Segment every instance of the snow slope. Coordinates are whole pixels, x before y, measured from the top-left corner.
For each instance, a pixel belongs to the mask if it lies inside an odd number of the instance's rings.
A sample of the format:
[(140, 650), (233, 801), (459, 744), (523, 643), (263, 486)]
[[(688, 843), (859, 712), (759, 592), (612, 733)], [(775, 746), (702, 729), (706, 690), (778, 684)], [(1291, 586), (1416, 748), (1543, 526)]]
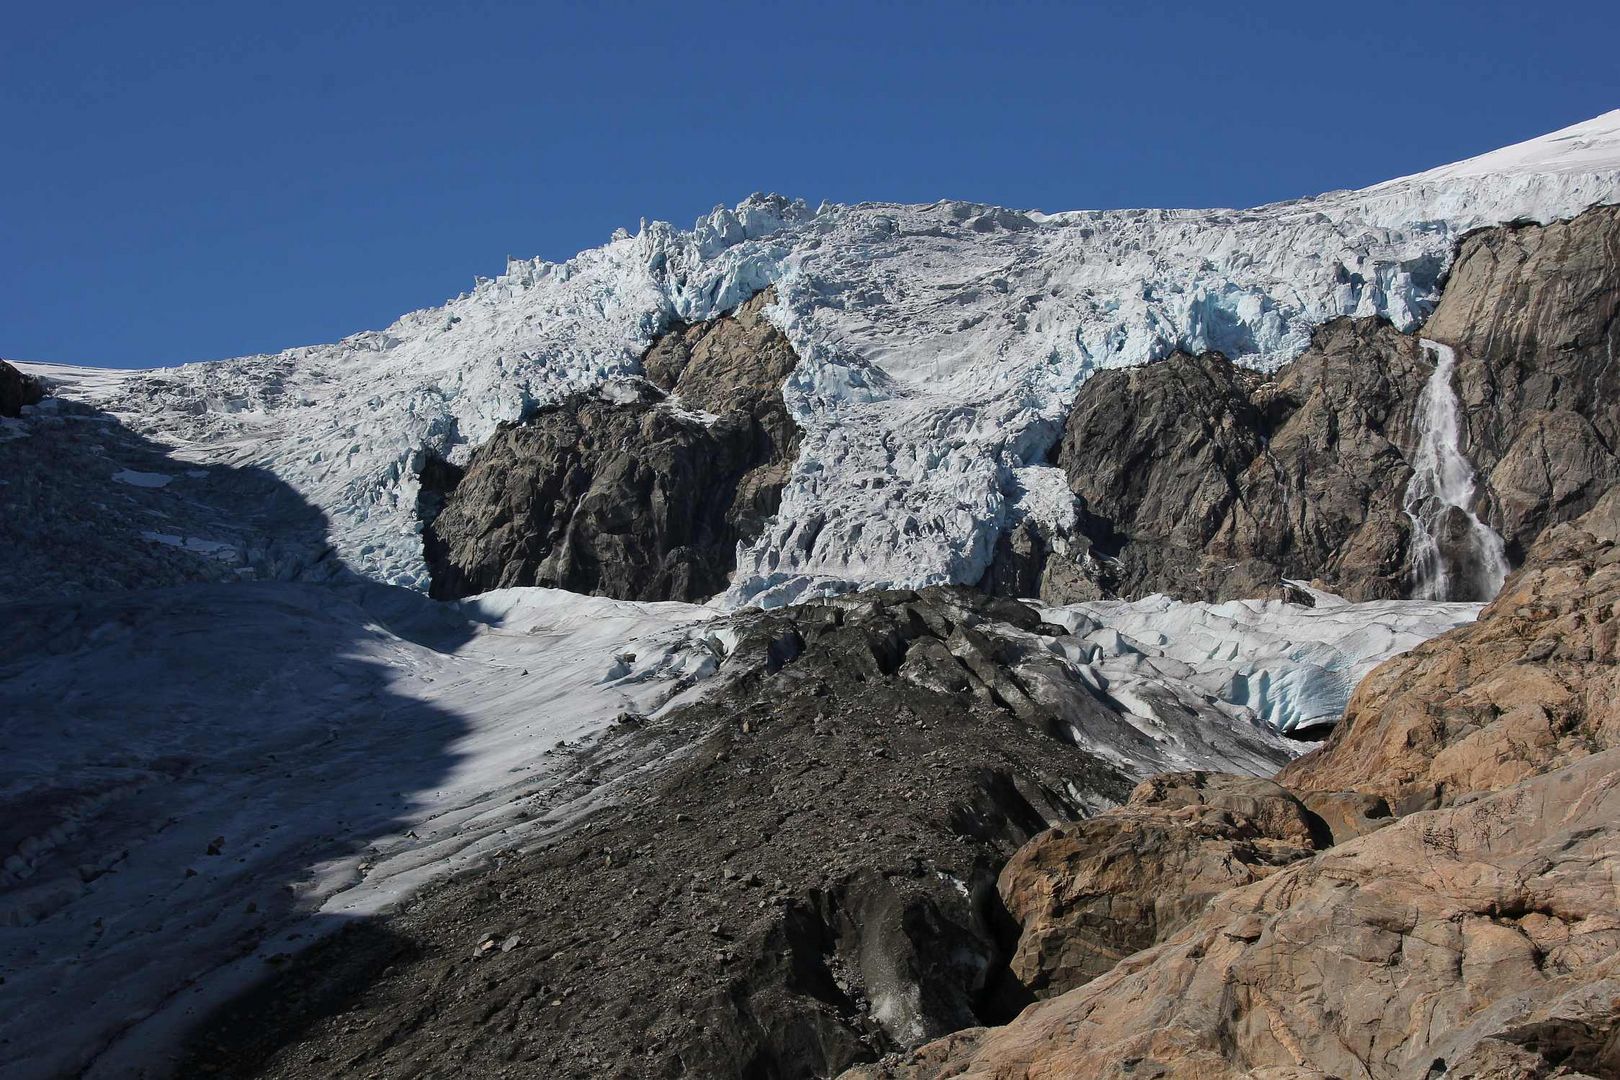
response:
[(1409, 331), (1430, 311), (1457, 236), (1486, 223), (1570, 216), (1595, 203), (1620, 200), (1620, 110), (1504, 150), (1381, 185), (1249, 209), (1020, 212), (971, 204), (820, 206), (763, 195), (712, 213), (686, 232), (658, 222), (560, 264), (521, 260), (449, 303), (331, 345), (109, 378), (50, 371), (139, 429), (179, 440), (227, 465), (265, 465), (328, 515), (338, 553), (352, 568), (379, 581), (423, 588), (413, 476), (423, 448), (462, 457), (505, 421), (566, 392), (637, 372), (639, 352), (673, 319), (708, 319), (773, 282), (781, 299), (771, 314), (802, 357), (783, 394), (806, 435), (777, 520), (741, 558), (727, 603), (772, 605), (849, 587), (977, 580), (1006, 518), (1049, 509), (1024, 495), (1051, 487), (1042, 459), (1079, 384), (1096, 369), (1147, 362), (1176, 349), (1218, 349), (1259, 367), (1274, 366), (1300, 352), (1314, 326), (1336, 315), (1384, 315)]
[(0, 1011), (0, 1076), (82, 1075), (123, 1078), (173, 1046), (184, 1027), (321, 934), (396, 902), (432, 878), (469, 867), (543, 834), (612, 794), (582, 781), (558, 742), (594, 736), (624, 709), (650, 713), (680, 688), (676, 679), (713, 673), (723, 653), (704, 628), (713, 611), (682, 604), (636, 604), (541, 590), (491, 594), (461, 607), (385, 587), (260, 583), (191, 586), (0, 609), (0, 851), (0, 965), (6, 1009)]

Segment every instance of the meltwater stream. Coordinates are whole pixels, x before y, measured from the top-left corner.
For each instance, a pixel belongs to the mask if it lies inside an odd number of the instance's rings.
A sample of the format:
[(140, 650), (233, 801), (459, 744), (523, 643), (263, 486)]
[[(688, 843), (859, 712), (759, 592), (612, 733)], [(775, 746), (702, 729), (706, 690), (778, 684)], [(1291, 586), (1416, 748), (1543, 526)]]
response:
[(1459, 403), (1452, 386), (1456, 355), (1452, 347), (1424, 338), (1421, 343), (1435, 358), (1435, 369), (1420, 395), (1416, 417), (1420, 436), (1411, 476), (1402, 506), (1413, 526), (1408, 565), (1413, 598), (1428, 600), (1490, 600), (1500, 590), (1508, 571), (1502, 538), (1471, 510), (1476, 490), (1473, 468), (1459, 446)]

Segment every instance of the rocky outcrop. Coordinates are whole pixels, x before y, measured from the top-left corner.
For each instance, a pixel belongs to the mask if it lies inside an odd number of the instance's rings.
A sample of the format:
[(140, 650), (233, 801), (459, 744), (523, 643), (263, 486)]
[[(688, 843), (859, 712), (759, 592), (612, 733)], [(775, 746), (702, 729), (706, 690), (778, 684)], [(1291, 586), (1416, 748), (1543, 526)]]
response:
[(1195, 357), (1180, 354), (1142, 368), (1101, 372), (1082, 387), (1057, 456), (1077, 497), (1079, 528), (1103, 567), (1095, 578), (1107, 593), (1132, 597), (1158, 591), (1201, 600), (1273, 595), (1284, 578), (1321, 579), (1352, 599), (1400, 596), (1406, 540), (1400, 499), (1411, 470), (1406, 461), (1416, 443), (1409, 414), (1431, 367), (1417, 341), (1382, 321), (1338, 319), (1318, 330), (1308, 351), (1269, 381), (1214, 354)]
[(1464, 238), (1441, 301), (1422, 333), (1457, 349), (1457, 391), (1463, 407), (1470, 454), (1483, 481), (1490, 519), (1519, 558), (1546, 526), (1583, 514), (1620, 476), (1620, 374), (1614, 359), (1620, 352), (1620, 207), (1597, 207), (1570, 221), (1479, 230)]
[(646, 382), (617, 388), (612, 397), (585, 394), (549, 407), (520, 423), (505, 426), (473, 454), (461, 477), (438, 466), (425, 508), (432, 516), (423, 533), (435, 597), (455, 598), (506, 586), (541, 585), (625, 599), (701, 600), (723, 590), (734, 564), (737, 543), (754, 538), (776, 509), (796, 445), (796, 431), (781, 399), (780, 386), (798, 361), (787, 341), (761, 313), (772, 297), (768, 290), (713, 322), (672, 328), (642, 358)]
[(19, 417), (22, 407), (39, 403), (45, 397), (45, 388), (37, 378), (24, 374), (12, 365), (0, 359), (0, 417)]
[[(1276, 595), (1283, 578), (1315, 580), (1353, 600), (1407, 596), (1410, 527), (1402, 501), (1420, 439), (1414, 415), (1434, 362), (1416, 338), (1381, 321), (1338, 319), (1319, 327), (1308, 350), (1269, 379), (1235, 367), (1218, 355), (1181, 355), (1141, 368), (1100, 372), (1082, 386), (1055, 456), (1076, 496), (1077, 536), (1051, 537), (1029, 523), (1004, 538), (984, 587), (1001, 595), (1035, 595), (1052, 602), (1164, 592), (1192, 600)], [(1456, 348), (1454, 387), (1462, 406), (1462, 450), (1480, 479), (1473, 511), (1502, 533), (1514, 564), (1544, 527), (1582, 514), (1620, 475), (1620, 376), (1612, 365), (1620, 340), (1620, 207), (1598, 207), (1569, 222), (1489, 228), (1464, 238), (1440, 303), (1421, 335)]]
[(1192, 772), (1159, 775), (1138, 785), (1123, 807), (1045, 832), (1020, 849), (998, 877), (1002, 900), (1022, 929), (1010, 966), (1012, 974), (1038, 998), (1059, 995), (1105, 973), (1124, 957), (1159, 942), (1200, 914), (1213, 895), (1256, 881), (1316, 850), (1312, 816), (1298, 799), (1274, 783), (1256, 778)]
[(1205, 914), (1162, 945), (1135, 955), (1080, 990), (1034, 1005), (1006, 1028), (962, 1032), (903, 1060), (849, 1074), (867, 1078), (1157, 1077), (1220, 1080), (1254, 1077), (1472, 1078), (1476, 1080), (1602, 1077), (1620, 1073), (1620, 929), (1613, 884), (1620, 863), (1614, 840), (1620, 805), (1620, 752), (1609, 751), (1461, 807), (1411, 816), (1362, 839), (1285, 868), (1262, 882), (1220, 895)]
[(1614, 489), (1586, 517), (1550, 529), (1533, 548), (1528, 560), (1477, 622), (1449, 632), (1381, 665), (1361, 683), (1325, 745), (1281, 771), (1278, 781), (1298, 791), (1362, 791), (1385, 799), (1398, 813), (1444, 805), (1563, 766), (1580, 757), (1620, 745), (1620, 624), (1613, 616), (1620, 602), (1620, 551), (1613, 538), (1620, 535), (1620, 489)]
[[(1336, 845), (1218, 895), (1186, 925), (1076, 989), (1031, 1006), (1007, 1027), (965, 1030), (906, 1055), (847, 1074), (850, 1080), (1074, 1076), (1126, 1078), (1357, 1077), (1575, 1078), (1620, 1075), (1620, 842), (1620, 719), (1614, 672), (1620, 667), (1614, 617), (1620, 597), (1620, 492), (1613, 492), (1579, 520), (1550, 528), (1481, 619), (1383, 665), (1364, 682), (1334, 738), (1276, 778), (1331, 814)], [(1101, 863), (1052, 857), (1064, 828), (1033, 841), (1009, 863), (1028, 876), (1018, 892), (1044, 898), (1084, 887)], [(1110, 880), (1127, 915), (1142, 911), (1148, 891), (1132, 884), (1141, 848), (1129, 809), (1091, 820), (1099, 851), (1117, 842), (1127, 865)], [(1060, 916), (1034, 920), (1048, 957), (1087, 947), (1089, 927), (1052, 906)]]

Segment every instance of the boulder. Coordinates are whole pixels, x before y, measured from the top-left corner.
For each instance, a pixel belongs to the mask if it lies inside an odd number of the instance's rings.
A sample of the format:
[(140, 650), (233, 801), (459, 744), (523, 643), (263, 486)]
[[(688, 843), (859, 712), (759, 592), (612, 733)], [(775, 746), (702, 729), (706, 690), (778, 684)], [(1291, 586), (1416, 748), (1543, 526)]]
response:
[(1232, 887), (1252, 883), (1315, 851), (1310, 816), (1299, 800), (1274, 783), (1256, 778), (1199, 772), (1160, 774), (1137, 787), (1124, 806), (1087, 820), (1058, 826), (1029, 841), (1008, 863), (998, 879), (1002, 900), (1022, 929), (1011, 963), (1012, 974), (1039, 998), (1063, 993), (1104, 973), (1125, 956), (1157, 943), (1199, 915), (1212, 897)]
[(37, 378), (24, 374), (12, 365), (0, 359), (0, 417), (17, 418), (24, 406), (36, 404), (45, 398), (44, 386)]

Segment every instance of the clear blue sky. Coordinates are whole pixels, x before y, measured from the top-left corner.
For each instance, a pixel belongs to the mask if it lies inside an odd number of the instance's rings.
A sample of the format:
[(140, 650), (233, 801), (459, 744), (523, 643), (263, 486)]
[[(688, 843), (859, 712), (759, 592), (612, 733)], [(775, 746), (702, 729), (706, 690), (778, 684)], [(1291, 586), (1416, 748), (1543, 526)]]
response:
[(1620, 106), (1620, 3), (1341, 3), (797, 4), (347, 3), (11, 3), (0, 27), (0, 119), (7, 153), (0, 171), (0, 356), (132, 366), (228, 356), (332, 340), (458, 293), (512, 255), (563, 258), (647, 217), (687, 224), (714, 205), (768, 189), (819, 201), (967, 199), (1048, 210), (1136, 205), (1243, 205), (1375, 182), (1520, 140)]

